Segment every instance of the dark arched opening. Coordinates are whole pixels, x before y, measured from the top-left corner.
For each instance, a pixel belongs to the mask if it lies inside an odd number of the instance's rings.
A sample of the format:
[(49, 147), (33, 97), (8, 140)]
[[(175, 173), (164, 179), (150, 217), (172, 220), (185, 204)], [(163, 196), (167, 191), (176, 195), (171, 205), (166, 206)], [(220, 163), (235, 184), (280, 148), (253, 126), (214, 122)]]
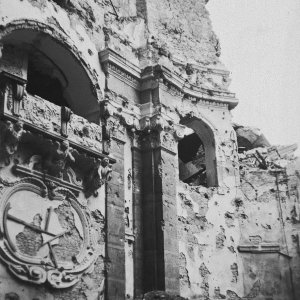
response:
[(209, 187), (218, 185), (215, 142), (214, 138), (214, 134), (211, 128), (202, 120), (194, 117), (195, 118), (190, 118), (182, 119), (181, 124), (182, 124), (192, 129), (178, 144), (179, 172), (179, 177), (182, 181), (191, 185), (200, 185)]
[(200, 185), (207, 186), (206, 172), (205, 155), (204, 147), (203, 143), (196, 133), (192, 132), (190, 135), (186, 135), (183, 139), (179, 141), (178, 146), (179, 170), (179, 176), (180, 180), (191, 185)]
[(69, 107), (68, 102), (64, 95), (64, 91), (67, 85), (67, 81), (62, 71), (56, 66), (54, 62), (41, 52), (35, 49), (31, 49), (28, 53), (27, 83), (26, 89), (28, 93), (32, 95), (36, 95), (57, 105), (61, 106), (65, 106)]
[(18, 53), (19, 57), (9, 58), (22, 67), (23, 74), (23, 78), (27, 80), (26, 89), (29, 94), (38, 96), (57, 105), (69, 107), (76, 114), (83, 117), (92, 122), (99, 122), (99, 103), (95, 89), (95, 84), (91, 79), (86, 69), (76, 55), (62, 42), (53, 38), (49, 34), (29, 28), (18, 28), (11, 31), (0, 40), (4, 46), (3, 53), (4, 62), (7, 56), (12, 56), (12, 53)]

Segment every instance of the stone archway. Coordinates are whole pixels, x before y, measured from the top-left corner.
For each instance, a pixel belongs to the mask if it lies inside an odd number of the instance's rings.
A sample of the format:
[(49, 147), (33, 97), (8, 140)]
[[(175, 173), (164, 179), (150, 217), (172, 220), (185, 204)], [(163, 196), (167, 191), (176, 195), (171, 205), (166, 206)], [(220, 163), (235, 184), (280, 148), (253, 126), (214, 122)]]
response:
[[(52, 65), (55, 72), (61, 75), (56, 77), (63, 78), (63, 95), (68, 105), (74, 113), (83, 117), (90, 121), (95, 122), (99, 122), (99, 103), (102, 97), (102, 94), (99, 86), (97, 77), (81, 56), (79, 51), (65, 35), (50, 26), (34, 21), (26, 20), (20, 20), (8, 24), (7, 26), (0, 31), (0, 39), (3, 46), (2, 62), (9, 64), (6, 60), (6, 52), (12, 51), (6, 51), (6, 47), (13, 47), (17, 48), (19, 52), (23, 52), (23, 58), (27, 61), (21, 65), (25, 70), (22, 78), (27, 79), (28, 55), (36, 57), (37, 52), (48, 61), (48, 66)], [(13, 59), (10, 53), (10, 59)]]
[(207, 186), (218, 186), (218, 176), (217, 172), (216, 153), (216, 147), (215, 136), (214, 131), (211, 126), (201, 119), (196, 117), (190, 118), (183, 118), (180, 123), (192, 129), (199, 138), (204, 149), (205, 159), (206, 176)]

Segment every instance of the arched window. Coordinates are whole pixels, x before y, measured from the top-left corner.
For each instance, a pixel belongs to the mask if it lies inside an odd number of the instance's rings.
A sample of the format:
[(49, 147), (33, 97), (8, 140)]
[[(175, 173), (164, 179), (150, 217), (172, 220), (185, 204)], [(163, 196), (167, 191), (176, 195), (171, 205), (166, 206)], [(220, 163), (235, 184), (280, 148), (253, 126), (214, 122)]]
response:
[[(25, 74), (24, 79), (27, 79), (26, 89), (29, 94), (38, 96), (57, 105), (69, 107), (76, 114), (83, 117), (92, 122), (99, 122), (99, 103), (95, 89), (95, 83), (91, 79), (95, 75), (87, 72), (87, 68), (83, 65), (82, 60), (72, 52), (73, 50), (65, 43), (58, 41), (48, 34), (29, 28), (17, 28), (2, 38), (1, 42), (4, 44), (4, 57), (9, 50), (5, 49), (17, 49), (16, 53), (22, 53), (23, 62), (21, 64)], [(21, 57), (10, 58), (14, 64)]]
[(27, 87), (26, 85), (27, 92), (32, 95), (36, 95), (57, 105), (61, 106), (65, 106), (70, 107), (66, 98), (65, 100), (64, 92), (67, 86), (67, 80), (63, 73), (55, 63), (49, 59), (46, 55), (39, 51), (33, 48), (28, 53), (27, 81)]
[(181, 121), (181, 123), (189, 128), (186, 135), (178, 144), (179, 174), (180, 180), (191, 185), (200, 185), (209, 187), (218, 185), (216, 162), (216, 151), (213, 131), (205, 122), (197, 118), (186, 118)]
[(179, 168), (179, 172), (180, 180), (186, 183), (193, 185), (202, 185), (207, 186), (206, 172), (205, 155), (204, 147), (203, 143), (196, 133), (195, 134), (192, 130), (191, 134), (187, 135), (181, 140), (179, 141), (178, 146)]

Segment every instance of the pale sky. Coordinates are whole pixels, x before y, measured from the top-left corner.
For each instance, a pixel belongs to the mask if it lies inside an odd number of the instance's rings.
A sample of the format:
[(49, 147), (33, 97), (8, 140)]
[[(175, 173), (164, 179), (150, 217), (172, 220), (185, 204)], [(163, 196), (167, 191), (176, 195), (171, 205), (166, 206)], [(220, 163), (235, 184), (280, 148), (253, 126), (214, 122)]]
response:
[(234, 121), (240, 124), (254, 126), (260, 128), (271, 144), (280, 144), (284, 145), (298, 143), (297, 155), (300, 154), (300, 19), (300, 0), (210, 0), (207, 5), (211, 18), (214, 30), (220, 40), (222, 51), (221, 60), (231, 72), (232, 83), (229, 89), (235, 93), (240, 102), (238, 106), (233, 110)]

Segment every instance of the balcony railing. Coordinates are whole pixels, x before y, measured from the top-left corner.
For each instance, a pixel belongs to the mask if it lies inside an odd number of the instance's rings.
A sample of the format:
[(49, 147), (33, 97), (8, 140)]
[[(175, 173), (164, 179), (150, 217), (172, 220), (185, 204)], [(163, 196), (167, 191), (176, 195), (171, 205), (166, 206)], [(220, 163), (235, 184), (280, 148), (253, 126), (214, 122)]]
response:
[(68, 108), (56, 105), (38, 96), (28, 94), (24, 90), (24, 86), (25, 82), (14, 76), (3, 71), (0, 75), (0, 110), (2, 119), (21, 121), (24, 123), (24, 128), (30, 131), (36, 132), (54, 139), (60, 141), (67, 139), (72, 147), (78, 150), (89, 153), (93, 156), (100, 157), (105, 157), (103, 153), (102, 127), (98, 124), (92, 123), (82, 117), (72, 113)]

